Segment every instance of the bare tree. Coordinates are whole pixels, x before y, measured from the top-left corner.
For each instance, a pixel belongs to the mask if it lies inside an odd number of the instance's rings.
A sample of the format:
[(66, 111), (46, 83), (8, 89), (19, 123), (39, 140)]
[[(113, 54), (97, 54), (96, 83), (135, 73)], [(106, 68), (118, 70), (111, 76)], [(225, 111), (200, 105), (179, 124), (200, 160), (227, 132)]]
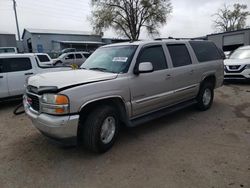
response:
[(94, 29), (97, 33), (101, 33), (103, 29), (104, 30), (110, 28), (114, 29), (120, 35), (128, 37), (131, 40), (138, 40), (142, 28), (146, 28), (147, 32), (150, 34), (158, 34), (158, 30), (160, 26), (166, 24), (168, 17), (172, 11), (172, 6), (170, 0), (92, 0), (92, 8), (93, 6), (91, 21)]
[(250, 13), (248, 10), (247, 12), (247, 5), (243, 4), (237, 4), (239, 3), (235, 4), (234, 3), (233, 7), (228, 6), (224, 4), (224, 7), (218, 10), (216, 14), (212, 15), (216, 17), (216, 18), (214, 21), (214, 25), (216, 29), (223, 32), (226, 31), (232, 31), (240, 29), (246, 28), (246, 20)]

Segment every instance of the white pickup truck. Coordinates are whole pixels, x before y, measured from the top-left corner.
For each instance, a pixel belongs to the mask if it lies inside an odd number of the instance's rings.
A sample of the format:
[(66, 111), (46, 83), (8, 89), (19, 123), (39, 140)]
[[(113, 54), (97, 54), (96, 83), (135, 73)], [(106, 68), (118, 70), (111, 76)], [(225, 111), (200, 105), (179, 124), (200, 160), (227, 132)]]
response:
[(25, 91), (25, 87), (24, 87), (27, 77), (40, 73), (49, 72), (53, 72), (65, 70), (69, 70), (71, 68), (67, 67), (55, 67), (45, 64), (39, 60), (39, 59), (38, 55), (45, 55), (47, 54), (0, 54), (0, 101), (23, 95), (24, 91)]

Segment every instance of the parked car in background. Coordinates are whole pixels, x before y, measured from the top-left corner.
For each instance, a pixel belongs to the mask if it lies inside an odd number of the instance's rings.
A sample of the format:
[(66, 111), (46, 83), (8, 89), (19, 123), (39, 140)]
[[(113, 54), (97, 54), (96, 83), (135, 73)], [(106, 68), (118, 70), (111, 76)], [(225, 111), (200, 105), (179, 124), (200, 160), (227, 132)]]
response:
[(224, 60), (224, 79), (227, 80), (236, 80), (234, 79), (241, 80), (245, 80), (249, 79), (250, 81), (250, 46), (245, 46), (237, 49), (229, 56), (229, 58)]
[(221, 86), (223, 82), (223, 57), (221, 53), (214, 43), (207, 41), (197, 41), (171, 40), (169, 41), (142, 41), (114, 44), (101, 47), (94, 52), (78, 70), (54, 73), (47, 73), (33, 76), (28, 79), (27, 88), (24, 98), (24, 105), (26, 113), (31, 119), (34, 125), (46, 136), (68, 143), (81, 143), (87, 148), (96, 152), (104, 152), (111, 148), (117, 137), (121, 125), (132, 127), (150, 120), (161, 117), (166, 114), (191, 105), (196, 104), (200, 110), (208, 110), (213, 103), (214, 89)]
[(67, 52), (69, 53), (65, 53), (61, 55), (56, 59), (52, 60), (54, 61), (54, 65), (63, 65), (65, 66), (76, 65), (80, 67), (90, 55), (90, 53), (88, 52)]
[(44, 64), (38, 60), (39, 55), (42, 60), (44, 54), (0, 54), (0, 100), (5, 100), (13, 97), (17, 97), (23, 95), (25, 88), (25, 83), (26, 79), (32, 75), (45, 72), (53, 72), (65, 70), (70, 70), (70, 68), (66, 67), (52, 67)]
[(0, 47), (0, 54), (5, 53), (18, 53), (17, 48), (15, 47)]

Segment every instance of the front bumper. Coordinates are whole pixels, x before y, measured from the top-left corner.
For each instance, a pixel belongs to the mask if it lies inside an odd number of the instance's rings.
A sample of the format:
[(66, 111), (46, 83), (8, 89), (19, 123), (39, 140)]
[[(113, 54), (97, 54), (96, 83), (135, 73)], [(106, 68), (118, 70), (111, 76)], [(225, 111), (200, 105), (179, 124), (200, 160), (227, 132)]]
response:
[(70, 115), (58, 116), (50, 115), (42, 113), (39, 113), (33, 110), (28, 103), (25, 97), (24, 96), (23, 102), (25, 111), (28, 116), (31, 120), (34, 126), (42, 133), (46, 136), (67, 145), (76, 144), (77, 142), (77, 133), (78, 127), (79, 115)]

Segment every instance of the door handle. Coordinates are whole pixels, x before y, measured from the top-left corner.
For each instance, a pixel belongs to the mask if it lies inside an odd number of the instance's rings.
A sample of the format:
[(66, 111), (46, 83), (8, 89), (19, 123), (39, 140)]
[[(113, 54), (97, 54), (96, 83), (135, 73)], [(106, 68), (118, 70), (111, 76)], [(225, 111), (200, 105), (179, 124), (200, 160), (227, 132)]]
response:
[(25, 73), (25, 75), (32, 75), (34, 73), (30, 72), (32, 73)]
[(192, 70), (191, 69), (190, 74), (193, 74), (194, 72), (194, 70)]
[(171, 74), (167, 74), (166, 76), (166, 80), (171, 78)]
[(1, 76), (0, 75), (0, 79), (5, 77)]

